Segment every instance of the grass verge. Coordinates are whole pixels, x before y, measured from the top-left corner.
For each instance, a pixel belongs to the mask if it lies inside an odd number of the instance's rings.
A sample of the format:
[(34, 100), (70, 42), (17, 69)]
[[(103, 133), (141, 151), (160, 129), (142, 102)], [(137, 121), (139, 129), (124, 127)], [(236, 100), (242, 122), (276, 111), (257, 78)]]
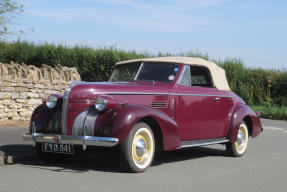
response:
[(261, 115), (260, 114), (260, 118), (272, 119), (277, 120), (287, 120), (287, 107), (272, 107), (256, 106), (249, 106), (255, 111), (260, 111)]

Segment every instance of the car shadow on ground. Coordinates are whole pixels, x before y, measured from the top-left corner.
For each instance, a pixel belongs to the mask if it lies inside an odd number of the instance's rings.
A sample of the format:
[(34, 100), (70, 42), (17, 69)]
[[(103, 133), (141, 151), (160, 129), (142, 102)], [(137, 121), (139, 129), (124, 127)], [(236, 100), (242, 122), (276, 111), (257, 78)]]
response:
[[(111, 172), (122, 173), (126, 173), (122, 166), (120, 162), (120, 158), (117, 152), (113, 151), (114, 152), (101, 152), (97, 153), (93, 152), (83, 153), (77, 154), (69, 158), (63, 163), (50, 165), (38, 160), (39, 161), (30, 161), (22, 163), (25, 166), (29, 166), (33, 168), (59, 172), (84, 173), (90, 171)], [(157, 151), (156, 153), (151, 167), (158, 166), (168, 163), (173, 163), (182, 161), (186, 161), (194, 159), (209, 157), (226, 157), (227, 154), (224, 148), (220, 149), (217, 149), (205, 147), (193, 147), (179, 150), (171, 151)]]
[(17, 144), (14, 144), (10, 145), (6, 145), (0, 146), (0, 153), (1, 155), (10, 156), (17, 156), (28, 155), (35, 154), (36, 156), (36, 152), (33, 146), (31, 145)]
[(205, 147), (193, 147), (189, 148), (186, 148), (178, 150), (168, 151), (158, 151), (155, 155), (154, 160), (152, 166), (156, 166), (167, 163), (171, 163), (176, 162), (190, 160), (194, 159), (203, 158), (210, 156), (217, 157), (227, 156), (227, 153), (224, 147), (221, 148), (223, 149), (217, 149)]

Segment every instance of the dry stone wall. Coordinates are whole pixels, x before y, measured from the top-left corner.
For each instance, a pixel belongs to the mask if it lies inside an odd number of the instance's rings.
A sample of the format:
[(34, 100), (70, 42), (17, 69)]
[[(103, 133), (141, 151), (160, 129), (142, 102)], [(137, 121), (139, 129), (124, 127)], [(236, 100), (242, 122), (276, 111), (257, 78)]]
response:
[(53, 68), (44, 64), (43, 63), (40, 69), (32, 65), (18, 64), (12, 62), (9, 64), (4, 64), (0, 63), (0, 121), (5, 121), (9, 120), (16, 121), (28, 121), (30, 118), (33, 111), (38, 105), (42, 103), (42, 99), (53, 93), (63, 94), (66, 88), (70, 85), (70, 81), (81, 81), (80, 76), (76, 68), (63, 67), (59, 64), (57, 67)]

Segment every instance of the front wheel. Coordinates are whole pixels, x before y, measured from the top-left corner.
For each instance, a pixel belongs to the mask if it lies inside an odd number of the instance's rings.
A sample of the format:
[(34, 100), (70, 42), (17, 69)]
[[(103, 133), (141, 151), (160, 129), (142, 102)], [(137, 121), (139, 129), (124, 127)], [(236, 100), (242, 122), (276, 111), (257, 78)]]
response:
[(248, 141), (248, 131), (246, 123), (243, 121), (240, 125), (238, 133), (238, 138), (236, 142), (232, 143), (227, 143), (226, 145), (226, 149), (229, 156), (234, 157), (241, 157), (245, 152), (247, 147)]
[(120, 144), (120, 154), (122, 162), (123, 165), (126, 170), (130, 172), (143, 172), (147, 170), (151, 164), (154, 156), (155, 146), (154, 136), (152, 131), (150, 127), (145, 123), (140, 122), (135, 125), (124, 142)]

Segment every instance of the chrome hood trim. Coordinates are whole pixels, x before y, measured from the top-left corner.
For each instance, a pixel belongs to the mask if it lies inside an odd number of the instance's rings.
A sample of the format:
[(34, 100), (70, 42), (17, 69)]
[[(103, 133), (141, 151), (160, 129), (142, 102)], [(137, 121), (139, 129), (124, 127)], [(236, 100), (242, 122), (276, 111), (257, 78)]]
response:
[(67, 117), (68, 105), (68, 101), (69, 95), (71, 91), (72, 87), (73, 87), (79, 84), (83, 83), (85, 82), (77, 82), (79, 81), (75, 82), (71, 81), (71, 85), (66, 89), (62, 98), (63, 98), (62, 110), (62, 114), (61, 131), (63, 135), (66, 135), (67, 133)]

